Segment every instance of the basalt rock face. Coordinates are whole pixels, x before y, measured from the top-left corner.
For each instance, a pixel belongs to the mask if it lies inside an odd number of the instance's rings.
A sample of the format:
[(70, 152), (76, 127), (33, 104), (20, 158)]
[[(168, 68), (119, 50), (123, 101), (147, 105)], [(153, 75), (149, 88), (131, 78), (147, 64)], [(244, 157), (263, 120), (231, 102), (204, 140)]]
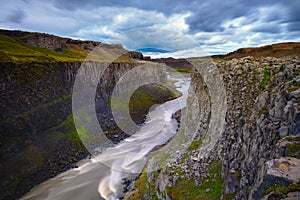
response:
[[(252, 57), (248, 57), (241, 59), (234, 59), (228, 62), (217, 64), (224, 75), (224, 81), (227, 87), (227, 94), (228, 108), (226, 116), (226, 125), (221, 144), (223, 164), (223, 169), (222, 173), (225, 183), (224, 194), (234, 194), (236, 199), (257, 199), (261, 198), (268, 186), (281, 182), (275, 180), (267, 182), (266, 178), (267, 164), (265, 163), (276, 157), (276, 145), (279, 139), (289, 135), (299, 135), (299, 126), (297, 121), (297, 117), (300, 113), (299, 99), (298, 98), (300, 78), (299, 73), (299, 57), (293, 57), (278, 59), (269, 57), (261, 59), (255, 59)], [(277, 155), (277, 157), (287, 155)]]
[(1, 63), (1, 120), (0, 124), (1, 140), (1, 199), (14, 199), (27, 191), (30, 187), (71, 167), (78, 160), (88, 156), (82, 144), (77, 142), (78, 137), (74, 134), (75, 128), (72, 123), (71, 108), (71, 97), (72, 85), (78, 68), (80, 67), (80, 63), (24, 63), (20, 64), (12, 63)]
[[(196, 96), (206, 95), (210, 98), (199, 98), (200, 114), (192, 100), (188, 100), (187, 111), (187, 119), (181, 122), (181, 127), (186, 127), (185, 132), (199, 127), (190, 144), (185, 150), (179, 150), (174, 154), (165, 159), (167, 164), (155, 172), (148, 171), (159, 161), (149, 163), (146, 170), (136, 182), (134, 190), (127, 199), (145, 199), (149, 198), (168, 199), (280, 199), (292, 197), (300, 191), (299, 166), (299, 131), (300, 125), (299, 121), (300, 109), (299, 100), (300, 88), (300, 58), (291, 56), (283, 58), (275, 58), (271, 57), (261, 58), (248, 57), (226, 61), (218, 61), (213, 64), (212, 71), (217, 68), (221, 76), (218, 81), (223, 83), (217, 87), (210, 87), (209, 80), (217, 80), (214, 76), (210, 77), (198, 67), (192, 73), (191, 88), (197, 93), (191, 96), (194, 100)], [(219, 115), (214, 113), (215, 102), (226, 103), (218, 111)], [(226, 93), (214, 93), (222, 84)], [(196, 61), (195, 66), (202, 66), (205, 70), (206, 63)], [(214, 131), (209, 131), (211, 123), (214, 127), (223, 126)], [(146, 186), (139, 181), (146, 178)], [(212, 133), (214, 138), (208, 139)], [(224, 118), (224, 123), (218, 119)], [(212, 123), (214, 119), (217, 123)]]
[[(0, 84), (1, 102), (0, 107), (1, 159), (0, 157), (1, 186), (0, 199), (16, 199), (25, 193), (33, 186), (75, 166), (76, 162), (88, 156), (89, 154), (79, 137), (73, 121), (72, 108), (72, 94), (75, 78), (83, 63), (77, 62), (28, 63), (7, 63), (0, 63)], [(95, 109), (100, 124), (106, 132), (106, 137), (116, 143), (127, 136), (118, 128), (113, 119), (110, 107), (110, 103), (109, 99), (115, 84), (125, 73), (138, 65), (138, 63), (111, 63), (101, 76), (95, 95)], [(155, 99), (151, 99), (144, 105), (148, 108), (154, 104), (161, 103), (173, 97), (171, 92), (167, 92), (162, 88), (147, 86), (141, 90), (145, 93), (154, 91), (160, 97), (159, 100)], [(142, 110), (138, 113), (136, 113), (132, 116), (138, 123), (143, 123), (146, 110)], [(93, 62), (88, 62), (84, 64), (93, 72), (100, 64)], [(92, 75), (97, 77), (97, 74)]]

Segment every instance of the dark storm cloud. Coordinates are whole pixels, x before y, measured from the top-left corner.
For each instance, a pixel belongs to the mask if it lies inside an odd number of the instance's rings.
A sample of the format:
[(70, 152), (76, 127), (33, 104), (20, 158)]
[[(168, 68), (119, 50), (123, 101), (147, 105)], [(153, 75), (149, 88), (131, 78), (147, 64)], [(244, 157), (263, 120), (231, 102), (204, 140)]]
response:
[(300, 0), (295, 0), (295, 2), (292, 2), (290, 7), (289, 14), (288, 18), (286, 19), (288, 23), (288, 30), (291, 31), (300, 31)]
[[(275, 12), (267, 16), (263, 21), (268, 22), (284, 20), (292, 24), (288, 24), (288, 29), (293, 30), (297, 29), (294, 25), (294, 21), (300, 21), (300, 1), (298, 0), (289, 1), (279, 0), (254, 0), (250, 1), (240, 0), (233, 0), (229, 1), (219, 0), (211, 1), (213, 0), (153, 0), (146, 3), (142, 0), (109, 0), (111, 1), (103, 0), (93, 0), (89, 1), (75, 0), (69, 0), (63, 1), (59, 0), (55, 0), (55, 7), (62, 9), (69, 9), (74, 10), (83, 8), (90, 9), (99, 6), (129, 7), (132, 7), (144, 10), (154, 10), (158, 12), (161, 12), (168, 16), (174, 13), (181, 13), (189, 11), (193, 14), (185, 20), (189, 26), (191, 33), (202, 31), (210, 32), (223, 31), (222, 22), (230, 20), (243, 16), (249, 16), (258, 8), (262, 6), (271, 6), (277, 4), (281, 5), (285, 9), (291, 14), (287, 16), (281, 16)], [(271, 30), (266, 30), (266, 28), (262, 28), (263, 32), (274, 32)]]
[(267, 33), (274, 34), (282, 32), (281, 28), (282, 29), (278, 24), (265, 24), (257, 26), (252, 29), (251, 30), (251, 31), (261, 33)]
[(175, 11), (183, 11), (187, 9), (188, 9), (189, 5), (193, 4), (194, 2), (195, 1), (183, 0), (153, 0), (145, 2), (144, 0), (125, 0), (127, 1), (121, 0), (92, 0), (88, 1), (76, 0), (67, 0), (63, 1), (59, 0), (54, 0), (56, 7), (63, 9), (70, 9), (72, 10), (82, 8), (91, 8), (99, 6), (104, 7), (102, 6), (124, 7), (133, 7), (145, 10), (156, 10), (163, 13), (168, 14), (172, 13)]
[[(108, 38), (121, 38), (115, 42), (129, 46), (120, 35), (123, 31), (129, 31), (138, 28), (150, 27), (155, 28), (162, 28), (175, 31), (190, 36), (203, 46), (211, 48), (210, 52), (218, 52), (222, 53), (230, 51), (243, 46), (250, 46), (287, 41), (300, 41), (300, 0), (253, 0), (249, 1), (243, 0), (153, 0), (149, 1), (141, 0), (91, 0), (87, 1), (79, 0), (51, 0), (47, 1), (27, 0), (20, 0), (8, 1), (0, 0), (0, 2), (3, 7), (0, 16), (0, 28), (19, 29), (33, 31), (47, 32), (63, 36), (69, 36), (77, 38), (103, 41)], [(166, 41), (174, 39), (172, 35), (162, 35), (156, 37), (154, 41), (147, 38), (139, 41), (141, 47), (149, 47), (150, 42), (152, 44), (151, 48), (164, 49)], [(183, 41), (178, 41), (177, 46), (186, 47)], [(182, 51), (182, 47), (177, 49)]]
[(15, 12), (14, 10), (8, 18), (7, 17), (8, 21), (15, 23), (21, 23), (21, 22), (25, 17), (25, 12), (22, 10), (15, 10)]

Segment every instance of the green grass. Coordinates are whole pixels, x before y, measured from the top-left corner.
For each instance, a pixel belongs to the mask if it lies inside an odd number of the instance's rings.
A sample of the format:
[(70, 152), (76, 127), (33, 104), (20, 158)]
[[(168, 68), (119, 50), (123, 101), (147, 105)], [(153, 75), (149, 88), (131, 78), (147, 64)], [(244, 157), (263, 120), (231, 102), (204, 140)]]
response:
[(265, 195), (270, 194), (268, 193), (274, 192), (274, 193), (282, 198), (286, 196), (289, 192), (300, 191), (300, 185), (293, 184), (287, 185), (289, 186), (285, 186), (278, 184), (273, 184), (269, 186), (265, 189), (264, 194)]
[[(137, 189), (136, 190), (134, 194), (128, 199), (133, 200), (149, 199), (158, 200), (157, 196), (155, 194), (155, 190), (154, 192), (155, 186), (155, 181), (154, 177), (150, 183), (148, 181), (147, 172), (147, 168), (144, 168), (143, 172), (141, 173), (139, 177), (135, 182), (134, 184)], [(155, 171), (156, 172), (152, 172), (157, 179), (159, 172)]]
[(300, 144), (299, 142), (297, 143), (289, 144), (286, 146), (288, 151), (288, 155), (286, 156), (297, 156), (299, 159), (300, 153)]
[(263, 109), (259, 111), (259, 114), (267, 114), (268, 113), (267, 109)]
[(177, 71), (183, 73), (191, 73), (192, 69), (190, 68), (173, 68)]
[[(109, 50), (104, 50), (107, 55), (103, 54), (90, 54), (90, 56), (88, 51), (78, 46), (74, 45), (70, 45), (65, 49), (61, 53), (50, 49), (37, 47), (32, 46), (21, 40), (25, 37), (28, 37), (28, 35), (23, 37), (11, 37), (3, 35), (0, 35), (0, 62), (15, 62), (19, 63), (28, 62), (80, 62), (84, 61), (89, 54), (89, 60), (100, 62), (107, 62), (112, 60), (109, 60), (110, 55), (115, 55)], [(114, 61), (121, 62), (131, 62), (131, 60), (124, 56), (121, 56)]]
[(300, 87), (300, 85), (296, 85), (298, 86), (293, 86), (289, 88), (288, 87), (288, 92), (292, 92), (298, 90)]
[(300, 142), (300, 137), (295, 137), (287, 136), (282, 139), (284, 140), (294, 142), (296, 142), (294, 141)]
[[(208, 168), (208, 173), (210, 174), (210, 178), (201, 180), (201, 185), (197, 187), (193, 180), (188, 180), (185, 176), (184, 178), (180, 177), (176, 182), (176, 184), (171, 187), (167, 185), (166, 189), (168, 196), (175, 200), (183, 200), (181, 199), (189, 200), (200, 199), (211, 200), (220, 199), (223, 191), (223, 185), (224, 183), (221, 177), (221, 171), (222, 167), (220, 162), (212, 162)], [(151, 182), (148, 181), (147, 170), (145, 168), (135, 183), (136, 190), (134, 194), (130, 198), (131, 200), (150, 199), (158, 199), (155, 191), (159, 189), (155, 186), (155, 182), (159, 172), (154, 172)], [(179, 168), (174, 171), (180, 176), (185, 173)], [(213, 178), (214, 174), (217, 174), (215, 181)], [(212, 191), (206, 192), (207, 189), (211, 189)]]
[(287, 156), (291, 157), (292, 156), (296, 156), (298, 159), (300, 155), (300, 137), (295, 137), (295, 138), (288, 136), (283, 139), (291, 142), (292, 142), (291, 144), (287, 144), (286, 148), (288, 152)]
[[(221, 163), (217, 162), (212, 162), (209, 167), (208, 170), (209, 175), (210, 173), (210, 178), (201, 180), (201, 184), (200, 186), (196, 186), (195, 182), (186, 178), (181, 178), (181, 177), (177, 180), (175, 185), (171, 187), (167, 187), (167, 192), (170, 197), (175, 200), (179, 200), (183, 199), (190, 200), (198, 199), (213, 200), (220, 199), (222, 194), (223, 188), (223, 181), (221, 177), (221, 167), (222, 169)], [(215, 180), (213, 180), (214, 173), (218, 175), (217, 176)], [(211, 189), (211, 191), (207, 192), (206, 191), (207, 189)]]
[[(137, 123), (141, 123), (141, 121), (137, 121), (137, 119), (141, 119), (146, 117), (151, 106), (155, 104), (160, 104), (165, 102), (166, 101), (170, 100), (175, 99), (177, 95), (181, 95), (181, 93), (180, 92), (172, 91), (168, 89), (162, 88), (164, 87), (157, 84), (151, 84), (151, 86), (148, 85), (147, 87), (143, 86), (134, 91), (130, 98), (129, 105), (129, 110), (130, 114), (133, 118), (133, 120)], [(126, 111), (127, 107), (123, 102), (115, 101), (113, 98), (116, 98), (113, 96), (109, 99), (110, 103), (112, 98), (113, 100), (114, 104), (111, 104), (112, 109), (121, 112)], [(127, 94), (125, 90), (122, 95), (127, 96)]]
[[(69, 61), (83, 61), (88, 54), (88, 52), (82, 49), (74, 47), (66, 50), (62, 52), (57, 52), (49, 49), (36, 47), (30, 45), (26, 43), (21, 41), (21, 38), (11, 37), (0, 35), (0, 48), (5, 55), (6, 57), (5, 61), (16, 62), (46, 62)], [(4, 55), (1, 56), (1, 62), (3, 60)], [(8, 61), (7, 56), (9, 59)]]
[(264, 77), (260, 85), (261, 90), (262, 89), (265, 89), (270, 80), (270, 70), (267, 68), (266, 67), (263, 71)]
[(198, 141), (193, 141), (190, 145), (187, 150), (190, 152), (199, 148), (199, 147), (202, 143), (202, 141), (200, 140)]

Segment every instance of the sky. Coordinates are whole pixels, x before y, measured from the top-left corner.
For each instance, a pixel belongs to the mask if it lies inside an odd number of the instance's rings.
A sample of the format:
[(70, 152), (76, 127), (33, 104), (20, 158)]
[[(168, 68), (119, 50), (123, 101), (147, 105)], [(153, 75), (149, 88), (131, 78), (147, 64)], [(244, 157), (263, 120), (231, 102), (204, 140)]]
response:
[(0, 28), (48, 33), (60, 36), (79, 39), (121, 44), (129, 50), (138, 50), (153, 57), (193, 57), (197, 56), (227, 53), (243, 47), (251, 47), (290, 41), (300, 41), (300, 0), (177, 0), (85, 0), (17, 0), (9, 1), (0, 0), (1, 5), (0, 20)]

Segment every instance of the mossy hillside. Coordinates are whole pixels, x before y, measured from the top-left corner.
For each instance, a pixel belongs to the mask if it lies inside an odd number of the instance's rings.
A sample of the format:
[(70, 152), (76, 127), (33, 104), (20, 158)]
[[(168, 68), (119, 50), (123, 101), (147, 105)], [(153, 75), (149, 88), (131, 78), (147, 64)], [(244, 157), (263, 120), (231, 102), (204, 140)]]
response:
[[(148, 112), (151, 106), (155, 104), (161, 104), (169, 100), (175, 99), (176, 98), (176, 94), (175, 94), (171, 91), (168, 89), (163, 87), (158, 84), (152, 84), (147, 86), (143, 86), (137, 89), (133, 94), (130, 99), (129, 105), (129, 109), (131, 116), (134, 116), (134, 118), (142, 113), (142, 117), (140, 118), (144, 119)], [(139, 122), (136, 120), (137, 124), (142, 122)]]
[(270, 74), (271, 76), (270, 71), (268, 68), (265, 68), (263, 71), (264, 77), (260, 85), (261, 90), (262, 89), (265, 89), (270, 80)]
[(148, 172), (146, 171), (149, 169), (145, 168), (144, 169), (134, 184), (136, 188), (135, 193), (128, 198), (131, 200), (150, 199), (156, 200), (160, 199), (155, 195), (155, 177), (156, 179), (159, 173), (157, 172), (152, 172), (154, 177), (153, 180), (152, 178), (150, 183), (148, 180), (148, 175), (147, 177)]
[[(221, 170), (222, 168), (221, 163), (215, 161), (210, 164), (207, 171), (210, 175), (210, 178), (201, 180), (201, 185), (197, 186), (193, 180), (190, 180), (183, 176), (183, 178), (180, 176), (176, 182), (176, 184), (170, 187), (167, 187), (167, 192), (170, 197), (175, 200), (185, 199), (189, 200), (200, 199), (205, 199), (210, 200), (220, 199), (222, 195), (223, 189), (223, 181), (221, 175)], [(216, 174), (216, 178), (215, 179), (213, 178), (214, 174)]]
[(184, 73), (191, 73), (192, 69), (190, 68), (174, 68), (177, 72)]
[[(174, 92), (169, 89), (158, 84), (148, 84), (150, 85), (146, 85), (142, 86), (136, 90), (134, 92), (130, 98), (129, 105), (129, 112), (132, 118), (135, 123), (139, 124), (143, 123), (150, 108), (152, 106), (155, 104), (161, 104), (169, 100), (175, 99), (178, 95), (181, 95), (177, 92)], [(120, 103), (116, 102), (115, 103), (111, 105), (114, 110), (127, 110), (126, 105), (124, 105), (121, 101)], [(124, 91), (123, 94), (126, 95), (126, 91)], [(111, 98), (110, 97), (109, 102), (111, 102)]]
[[(166, 189), (168, 196), (175, 200), (179, 200), (184, 199), (188, 200), (201, 199), (213, 200), (221, 198), (223, 190), (223, 185), (224, 183), (221, 176), (221, 171), (222, 167), (220, 162), (214, 161), (209, 166), (207, 171), (210, 175), (210, 178), (201, 180), (201, 185), (197, 186), (193, 180), (189, 180), (185, 175), (181, 168), (176, 169), (175, 172), (179, 178), (177, 179), (175, 184), (171, 186), (167, 186)], [(130, 200), (147, 199), (159, 199), (156, 193), (158, 189), (155, 183), (157, 179), (160, 172), (151, 172), (151, 180), (145, 168), (135, 183), (136, 189), (134, 195), (130, 196)], [(212, 177), (216, 174), (215, 178)]]
[[(21, 40), (23, 38), (5, 36), (0, 34), (0, 49), (4, 52), (7, 57), (9, 57), (11, 62), (43, 62), (70, 61), (83, 61), (88, 54), (88, 52), (78, 48), (74, 47), (66, 50), (62, 52), (57, 52), (49, 49), (36, 47), (30, 45), (26, 43)], [(1, 56), (2, 63), (3, 61)]]
[(293, 157), (298, 158), (300, 157), (300, 137), (294, 137), (288, 136), (283, 139), (290, 142), (290, 143), (286, 145), (287, 156), (289, 157)]
[[(89, 55), (90, 51), (84, 49), (79, 46), (75, 45), (71, 45), (67, 48), (62, 51), (55, 51), (50, 49), (32, 46), (27, 43), (23, 41), (24, 37), (29, 37), (27, 36), (19, 37), (0, 35), (0, 62), (15, 62), (19, 63), (30, 62), (83, 62), (86, 58), (89, 60), (101, 62), (111, 62), (110, 58), (116, 57), (112, 51), (105, 49), (105, 53), (97, 52), (90, 54)], [(132, 62), (132, 60), (127, 57), (123, 55), (119, 57), (113, 62)]]
[(300, 85), (295, 85), (297, 86), (293, 86), (289, 88), (288, 87), (288, 92), (292, 92), (298, 90), (300, 87)]
[(190, 145), (187, 150), (190, 152), (199, 148), (199, 147), (202, 143), (202, 141), (200, 140), (196, 141), (193, 141)]
[(293, 184), (291, 184), (287, 186), (282, 185), (278, 184), (273, 184), (269, 186), (264, 191), (264, 195), (270, 194), (272, 192), (274, 196), (275, 196), (279, 199), (281, 199), (287, 197), (287, 194), (290, 192), (300, 191), (300, 185), (292, 183)]

